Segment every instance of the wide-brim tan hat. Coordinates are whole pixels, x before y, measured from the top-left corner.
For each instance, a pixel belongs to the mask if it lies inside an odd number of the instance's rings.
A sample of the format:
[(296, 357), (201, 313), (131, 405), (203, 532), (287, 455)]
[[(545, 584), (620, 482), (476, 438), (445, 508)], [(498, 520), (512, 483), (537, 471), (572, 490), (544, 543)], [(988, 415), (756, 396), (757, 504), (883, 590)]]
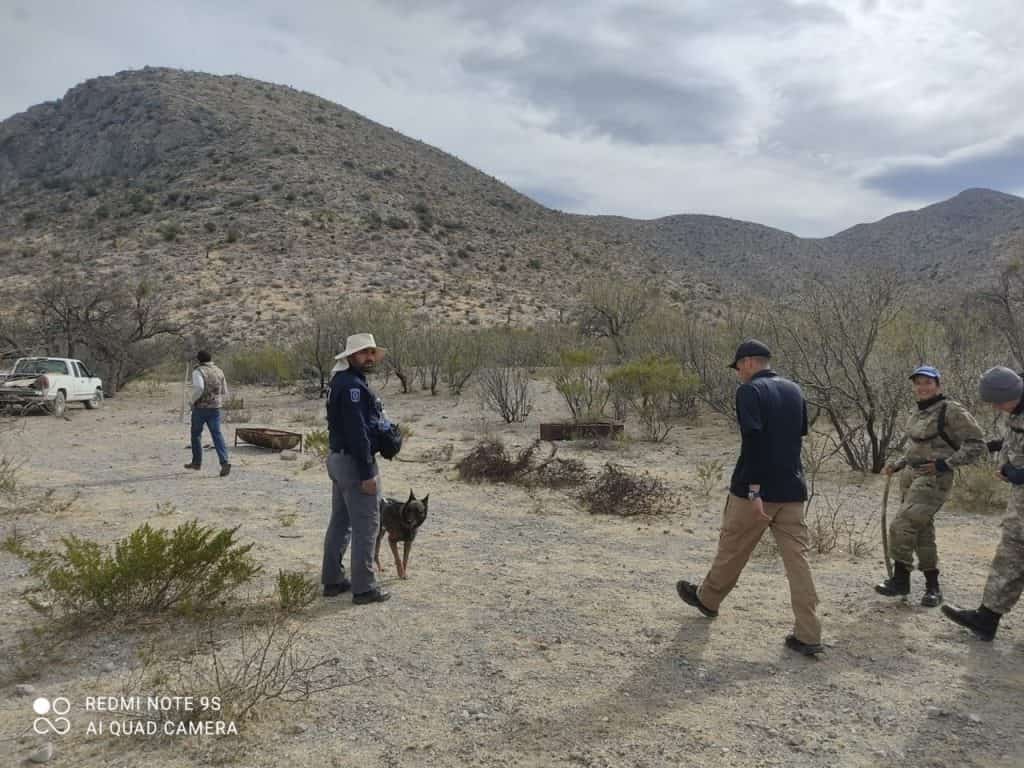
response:
[(366, 333), (358, 333), (347, 337), (345, 349), (339, 354), (335, 356), (335, 360), (346, 361), (348, 357), (360, 351), (371, 349), (375, 352), (374, 362), (378, 363), (385, 357), (386, 349), (377, 345), (372, 334)]

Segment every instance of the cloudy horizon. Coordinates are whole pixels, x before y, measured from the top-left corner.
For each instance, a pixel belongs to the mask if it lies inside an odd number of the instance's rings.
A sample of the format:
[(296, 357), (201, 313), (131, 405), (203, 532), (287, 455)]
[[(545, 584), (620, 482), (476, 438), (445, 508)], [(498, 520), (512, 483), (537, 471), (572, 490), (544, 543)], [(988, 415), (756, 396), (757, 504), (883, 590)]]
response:
[(686, 0), (570, 0), (556, 5), (535, 0), (400, 0), (276, 3), (265, 0), (225, 0), (215, 6), (195, 0), (110, 0), (94, 3), (0, 0), (0, 61), (10, 76), (0, 92), (0, 120), (63, 94), (82, 80), (149, 65), (249, 76), (310, 91), (456, 156), (546, 205), (576, 213), (652, 218), (679, 213), (710, 214), (751, 221), (810, 237), (828, 236), (848, 227), (946, 199), (969, 187), (987, 187), (1014, 194), (1024, 193), (1024, 117), (1015, 110), (1024, 76), (1017, 64), (1022, 28), (1018, 6), (1005, 0), (961, 4), (950, 0)]

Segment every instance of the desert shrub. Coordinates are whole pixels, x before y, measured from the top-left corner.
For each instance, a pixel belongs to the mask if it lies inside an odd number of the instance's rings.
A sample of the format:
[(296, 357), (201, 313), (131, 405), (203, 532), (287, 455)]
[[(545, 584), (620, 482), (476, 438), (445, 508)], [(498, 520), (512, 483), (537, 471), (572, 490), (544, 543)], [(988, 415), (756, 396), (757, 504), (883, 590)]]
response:
[(462, 332), (451, 330), (443, 359), (442, 379), (447, 383), (450, 394), (457, 396), (461, 395), (465, 387), (482, 366), (485, 351), (483, 339), (479, 332), (471, 331)]
[(296, 354), (291, 350), (275, 344), (267, 344), (253, 349), (239, 350), (228, 356), (224, 367), (228, 380), (240, 384), (253, 384), (276, 385), (297, 380), (301, 377), (302, 365)]
[(590, 349), (571, 349), (562, 351), (560, 358), (560, 365), (554, 375), (555, 388), (567, 404), (574, 422), (593, 420), (602, 418), (608, 402), (610, 392), (608, 383), (602, 374), (600, 352)]
[(536, 440), (517, 454), (514, 458), (510, 456), (502, 441), (496, 438), (488, 438), (481, 441), (455, 465), (461, 480), (468, 481), (481, 481), (515, 483), (520, 485), (559, 488), (575, 486), (585, 482), (589, 476), (583, 463), (577, 460), (556, 458), (557, 446), (552, 444), (550, 452), (546, 458), (539, 459), (537, 455), (541, 440)]
[(724, 463), (720, 460), (709, 460), (707, 461), (698, 463), (696, 467), (696, 474), (699, 490), (702, 496), (709, 497), (720, 481), (724, 470)]
[(630, 362), (615, 369), (608, 374), (607, 379), (611, 391), (616, 398), (628, 402), (640, 418), (646, 439), (655, 442), (663, 442), (673, 427), (667, 422), (671, 414), (673, 398), (695, 396), (699, 386), (696, 377), (686, 375), (677, 361), (653, 356)]
[[(987, 461), (980, 464), (961, 467), (956, 471), (951, 497), (952, 505), (966, 511), (979, 514), (1000, 514), (1005, 510), (1009, 494), (1009, 485), (995, 476), (996, 465)], [(894, 478), (893, 483), (897, 482)]]
[(183, 722), (209, 720), (217, 720), (241, 723), (257, 717), (265, 706), (275, 703), (288, 704), (306, 702), (316, 695), (366, 681), (366, 677), (355, 678), (335, 654), (319, 656), (310, 652), (311, 639), (302, 633), (302, 625), (294, 622), (285, 611), (263, 624), (246, 623), (230, 629), (230, 637), (223, 637), (214, 626), (205, 627), (186, 639), (183, 650), (169, 658), (166, 651), (151, 650), (140, 653), (142, 664), (131, 672), (124, 685), (126, 693), (150, 695), (193, 697), (196, 702), (218, 699), (220, 708), (197, 706), (190, 711), (174, 710), (173, 718)]
[(180, 233), (180, 227), (175, 221), (168, 220), (161, 223), (158, 228), (158, 232), (165, 241), (174, 241)]
[(299, 572), (279, 570), (277, 579), (276, 592), (279, 607), (286, 612), (296, 612), (312, 604), (319, 595), (319, 584)]
[(528, 371), (521, 367), (508, 364), (482, 369), (479, 376), (481, 397), (485, 407), (496, 413), (507, 423), (524, 422), (533, 408), (533, 398), (530, 386)]
[[(238, 528), (220, 529), (204, 526), (193, 520), (180, 525), (170, 532), (144, 524), (109, 548), (92, 541), (71, 535), (62, 539), (63, 551), (42, 550), (22, 553), (31, 561), (31, 572), (42, 580), (41, 592), (67, 615), (155, 613), (175, 609), (195, 610), (210, 606), (225, 597), (235, 588), (253, 578), (262, 569), (249, 553), (253, 544), (241, 545), (234, 538)], [(42, 608), (45, 604), (33, 597), (33, 606)]]
[(12, 493), (17, 490), (19, 479), (18, 477), (22, 462), (8, 456), (0, 455), (0, 493)]
[(681, 499), (670, 491), (666, 483), (647, 474), (632, 474), (619, 465), (607, 463), (594, 482), (586, 487), (579, 497), (585, 508), (592, 514), (606, 514), (627, 517), (631, 516), (667, 514), (679, 511)]
[(326, 460), (330, 450), (329, 445), (329, 432), (325, 429), (315, 429), (306, 433), (304, 440), (304, 447), (306, 451), (315, 455), (323, 464)]

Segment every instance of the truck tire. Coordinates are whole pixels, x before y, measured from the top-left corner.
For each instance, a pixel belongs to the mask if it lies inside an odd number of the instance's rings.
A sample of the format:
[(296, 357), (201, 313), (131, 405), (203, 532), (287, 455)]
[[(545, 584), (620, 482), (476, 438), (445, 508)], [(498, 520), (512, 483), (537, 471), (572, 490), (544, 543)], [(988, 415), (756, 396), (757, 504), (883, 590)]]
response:
[(64, 416), (66, 408), (66, 395), (64, 391), (60, 389), (50, 407), (52, 414), (56, 417), (61, 418)]
[(84, 402), (86, 409), (93, 410), (102, 407), (103, 401), (103, 394), (102, 390), (98, 388), (95, 392), (93, 398)]

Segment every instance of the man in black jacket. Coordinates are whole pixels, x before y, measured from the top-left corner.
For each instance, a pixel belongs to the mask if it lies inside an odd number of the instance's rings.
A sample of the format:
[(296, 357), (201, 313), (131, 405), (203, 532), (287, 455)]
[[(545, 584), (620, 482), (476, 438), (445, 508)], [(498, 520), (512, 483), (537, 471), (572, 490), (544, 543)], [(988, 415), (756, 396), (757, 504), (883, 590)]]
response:
[[(333, 373), (327, 397), (327, 415), (329, 434), (328, 474), (332, 482), (332, 508), (330, 521), (325, 535), (322, 580), (325, 597), (332, 597), (353, 589), (353, 603), (360, 604), (386, 601), (391, 595), (379, 587), (374, 568), (374, 547), (380, 524), (379, 513), (382, 490), (375, 455), (378, 449), (375, 430), (383, 416), (382, 402), (367, 385), (366, 376), (383, 358), (385, 350), (377, 346), (372, 334), (355, 334), (348, 337), (345, 350), (336, 357), (339, 362)], [(346, 578), (342, 558), (351, 542), (351, 582)]]
[(736, 395), (736, 411), (742, 437), (741, 453), (732, 477), (716, 557), (706, 577), (699, 586), (683, 580), (677, 583), (678, 596), (710, 618), (717, 617), (719, 606), (734, 586), (765, 530), (770, 528), (780, 549), (790, 590), (796, 628), (785, 640), (786, 647), (808, 656), (822, 652), (820, 623), (816, 615), (817, 596), (808, 560), (809, 534), (802, 516), (807, 495), (801, 460), (801, 438), (807, 434), (807, 408), (799, 386), (777, 375), (769, 366), (770, 350), (761, 342), (750, 339), (739, 345), (731, 367), (735, 369), (741, 382)]

